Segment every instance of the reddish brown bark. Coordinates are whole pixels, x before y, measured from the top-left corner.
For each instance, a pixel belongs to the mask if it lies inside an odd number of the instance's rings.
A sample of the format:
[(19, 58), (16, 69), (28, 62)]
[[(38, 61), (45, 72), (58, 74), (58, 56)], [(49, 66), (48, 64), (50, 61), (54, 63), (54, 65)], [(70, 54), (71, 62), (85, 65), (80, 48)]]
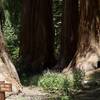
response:
[(100, 1), (98, 0), (80, 0), (80, 19), (79, 32), (79, 36), (78, 49), (76, 53), (75, 57), (72, 61), (72, 62), (69, 66), (69, 68), (74, 67), (82, 69), (84, 71), (88, 71), (93, 70), (98, 67), (97, 66), (98, 61), (100, 61), (100, 44), (99, 46), (100, 38), (100, 9), (99, 11), (100, 7)]
[[(52, 0), (23, 0), (23, 8), (22, 21), (22, 25), (21, 42), (21, 54), (24, 59), (26, 63), (30, 63), (33, 69), (39, 69), (43, 68), (41, 67), (47, 65), (47, 67), (52, 64), (53, 64), (54, 60), (54, 50), (53, 46), (54, 38), (53, 28), (52, 19)], [(31, 67), (31, 66), (27, 66), (27, 67)]]

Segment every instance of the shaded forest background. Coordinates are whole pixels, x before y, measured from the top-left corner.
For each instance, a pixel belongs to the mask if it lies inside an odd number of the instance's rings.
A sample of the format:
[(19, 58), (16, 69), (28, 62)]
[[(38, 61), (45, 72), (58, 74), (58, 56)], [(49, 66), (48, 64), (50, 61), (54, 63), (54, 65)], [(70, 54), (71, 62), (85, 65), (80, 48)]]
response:
[[(23, 30), (22, 29), (22, 14), (23, 10), (22, 10), (25, 3), (21, 3), (23, 2), (19, 0), (15, 0), (12, 2), (11, 0), (5, 1), (7, 0), (2, 0), (1, 3), (2, 21), (2, 32), (4, 33), (4, 37), (6, 41), (7, 44), (6, 45), (8, 49), (7, 50), (10, 55), (13, 62), (15, 64), (18, 71), (20, 74), (25, 68), (26, 72), (23, 72), (24, 73), (28, 73), (32, 74), (31, 71), (34, 70), (36, 70), (32, 72), (36, 73), (40, 71), (37, 71), (42, 68), (43, 69), (50, 67), (50, 68), (52, 67), (53, 68), (59, 58), (60, 54), (60, 44), (61, 46), (60, 34), (62, 30), (61, 25), (62, 25), (61, 20), (62, 22), (63, 6), (63, 1), (61, 0), (60, 1), (56, 0), (52, 1), (50, 7), (51, 5), (51, 14), (53, 15), (50, 15), (52, 19), (52, 25), (49, 27), (52, 27), (52, 29), (47, 29), (51, 31), (52, 31), (53, 35), (52, 33), (53, 40), (50, 40), (54, 46), (50, 47), (54, 49), (53, 52), (51, 50), (50, 52), (54, 53), (52, 54), (53, 58), (47, 58), (48, 60), (52, 59), (51, 64), (50, 64), (47, 62), (41, 61), (46, 58), (42, 58), (41, 55), (43, 52), (39, 55), (38, 56), (40, 56), (40, 59), (39, 57), (34, 60), (37, 62), (37, 65), (33, 65), (33, 69), (31, 69), (32, 65), (31, 62), (25, 60), (30, 60), (26, 57), (24, 60), (23, 57), (24, 55), (21, 54), (20, 47), (20, 42), (21, 34)], [(38, 39), (39, 38), (42, 40), (41, 36), (38, 35)], [(48, 63), (47, 65), (42, 65), (42, 63)], [(33, 51), (35, 56), (35, 52), (37, 56), (37, 54), (36, 52)], [(32, 9), (30, 6), (30, 10)], [(32, 39), (33, 40), (34, 40), (33, 36)], [(31, 28), (30, 30), (27, 31), (31, 31)], [(24, 54), (27, 55), (27, 53)], [(50, 14), (49, 11), (48, 13)], [(27, 20), (29, 19), (28, 17)], [(48, 40), (49, 42), (49, 37)], [(38, 4), (37, 6), (39, 6)], [(40, 17), (42, 17), (41, 15)], [(40, 30), (39, 28), (38, 30)], [(41, 34), (40, 32), (39, 34)], [(28, 72), (27, 70), (29, 70)], [(31, 1), (30, 2), (31, 4)], [(39, 52), (39, 49), (38, 50)], [(51, 53), (50, 54), (51, 56)]]
[(2, 33), (4, 33), (4, 37), (6, 41), (7, 51), (11, 56), (11, 58), (13, 62), (16, 66), (16, 68), (20, 76), (26, 75), (30, 76), (41, 72), (42, 71), (47, 69), (54, 70), (62, 72), (62, 71), (66, 72), (71, 68), (76, 68), (76, 67), (86, 71), (91, 70), (95, 70), (93, 69), (98, 68), (98, 64), (100, 60), (100, 50), (99, 52), (100, 47), (99, 43), (100, 33), (100, 24), (99, 19), (100, 21), (100, 14), (99, 16), (100, 10), (100, 1), (98, 0), (44, 0), (12, 0), (1, 0), (0, 7), (1, 26)]

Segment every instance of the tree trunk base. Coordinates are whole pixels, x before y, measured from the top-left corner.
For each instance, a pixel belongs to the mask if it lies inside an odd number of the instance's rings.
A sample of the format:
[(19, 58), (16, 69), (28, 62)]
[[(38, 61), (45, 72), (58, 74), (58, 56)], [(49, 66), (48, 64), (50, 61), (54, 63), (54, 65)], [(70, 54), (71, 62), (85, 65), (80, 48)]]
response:
[(86, 72), (94, 70), (100, 67), (100, 65), (98, 64), (100, 61), (100, 49), (98, 48), (94, 48), (92, 49), (87, 52), (84, 50), (83, 54), (81, 51), (81, 53), (79, 52), (76, 53), (76, 55), (71, 62), (68, 67), (63, 70), (63, 73), (67, 73), (67, 72), (72, 70), (75, 69), (79, 69), (86, 73)]
[(1, 52), (0, 63), (0, 81), (5, 81), (5, 83), (9, 83), (12, 84), (12, 92), (17, 93), (17, 92), (22, 91), (22, 86), (20, 82), (19, 78), (14, 65), (12, 63), (8, 56), (8, 54), (4, 51)]

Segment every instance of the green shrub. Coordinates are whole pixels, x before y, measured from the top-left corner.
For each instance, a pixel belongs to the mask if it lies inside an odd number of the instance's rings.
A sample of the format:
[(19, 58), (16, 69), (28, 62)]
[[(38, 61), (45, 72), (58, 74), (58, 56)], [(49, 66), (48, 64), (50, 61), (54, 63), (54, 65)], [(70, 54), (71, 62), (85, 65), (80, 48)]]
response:
[(2, 19), (2, 28), (3, 28), (2, 30), (4, 34), (5, 40), (7, 44), (7, 47), (9, 51), (9, 55), (10, 54), (12, 59), (14, 62), (15, 64), (17, 60), (19, 55), (19, 35), (21, 31), (21, 10), (20, 12), (21, 6), (21, 0), (12, 0), (14, 1), (10, 0), (1, 0), (0, 3), (2, 4), (2, 8), (4, 13), (4, 15)]
[[(18, 59), (19, 53), (19, 42), (17, 34), (15, 34), (15, 30), (13, 26), (12, 28), (11, 22), (7, 19), (6, 18), (5, 24), (3, 28), (4, 36), (7, 44), (7, 48), (8, 48), (10, 54), (13, 61), (16, 61), (17, 57)], [(16, 30), (16, 33), (18, 33), (18, 30)]]
[(52, 93), (59, 95), (65, 95), (66, 94), (67, 95), (68, 81), (66, 80), (66, 76), (64, 76), (64, 75), (59, 73), (47, 72), (48, 73), (44, 73), (42, 77), (40, 78), (38, 82), (38, 86), (41, 86), (42, 87), (49, 92)]
[(58, 57), (60, 53), (60, 45), (61, 47), (60, 42), (61, 42), (60, 39), (60, 34), (62, 30), (62, 22), (60, 21), (62, 21), (63, 7), (63, 0), (53, 0), (53, 4), (52, 8), (53, 12), (53, 20), (55, 33), (54, 40), (54, 49), (56, 58), (58, 58)]
[(81, 87), (81, 82), (83, 79), (84, 73), (82, 71), (78, 70), (74, 70), (73, 72), (67, 75), (65, 75), (60, 73), (52, 72), (48, 71), (42, 75), (39, 76), (38, 81), (36, 77), (36, 82), (35, 81), (33, 77), (33, 79), (31, 83), (33, 83), (33, 84), (37, 82), (38, 82), (38, 86), (42, 87), (42, 88), (51, 94), (52, 94), (52, 97), (59, 96), (57, 97), (61, 99), (58, 100), (70, 100), (73, 98), (69, 95), (71, 95), (73, 91), (74, 94), (73, 90), (79, 90)]
[(71, 73), (67, 75), (67, 79), (69, 84), (69, 90), (68, 88), (69, 92), (71, 90), (77, 90), (81, 89), (83, 77), (84, 77), (84, 73), (80, 70), (79, 69), (75, 70)]

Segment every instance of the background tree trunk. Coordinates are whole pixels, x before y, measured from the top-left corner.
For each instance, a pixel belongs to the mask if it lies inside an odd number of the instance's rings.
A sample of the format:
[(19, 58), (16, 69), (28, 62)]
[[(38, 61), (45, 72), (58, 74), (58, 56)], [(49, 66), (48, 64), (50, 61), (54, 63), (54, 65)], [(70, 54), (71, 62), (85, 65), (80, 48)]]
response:
[[(22, 28), (21, 39), (21, 43), (20, 56), (21, 54), (23, 59), (24, 57), (24, 63), (26, 63), (26, 71), (27, 69), (30, 73), (33, 69), (34, 72), (45, 68), (43, 66), (49, 67), (47, 66), (51, 65), (51, 67), (54, 62), (54, 46), (53, 48), (54, 40), (53, 24), (52, 21), (52, 0), (23, 0), (23, 5), (22, 22)], [(28, 70), (31, 69), (30, 71)]]
[(61, 36), (61, 45), (60, 60), (58, 66), (59, 68), (59, 65), (62, 70), (65, 66), (69, 66), (68, 65), (72, 59), (75, 53), (77, 48), (78, 34), (78, 22), (79, 24), (78, 17), (79, 19), (78, 10), (78, 0), (64, 0), (64, 7), (63, 18), (62, 22), (63, 26)]
[[(79, 68), (84, 71), (86, 72), (92, 70), (93, 70), (98, 67), (97, 64), (98, 66), (98, 61), (100, 61), (100, 1), (98, 0), (80, 0), (80, 19), (79, 32), (79, 36), (78, 49), (73, 60), (72, 61), (69, 66), (69, 68), (74, 67)], [(64, 72), (68, 71), (68, 69), (66, 70), (65, 68)]]

